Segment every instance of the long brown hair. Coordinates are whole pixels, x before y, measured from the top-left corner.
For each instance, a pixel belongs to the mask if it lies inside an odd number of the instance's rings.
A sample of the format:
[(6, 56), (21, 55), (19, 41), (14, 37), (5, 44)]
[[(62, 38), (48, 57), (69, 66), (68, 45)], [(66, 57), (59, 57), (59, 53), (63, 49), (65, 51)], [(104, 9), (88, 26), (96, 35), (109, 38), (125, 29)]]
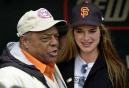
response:
[[(107, 29), (104, 25), (102, 25), (98, 28), (100, 28), (101, 37), (100, 42), (98, 46), (99, 52), (102, 53), (106, 61), (109, 77), (112, 83), (113, 87), (114, 88), (127, 88), (126, 85), (127, 85), (126, 83), (127, 79), (126, 81), (127, 77), (127, 72), (124, 65), (121, 61), (120, 57), (118, 55), (116, 50), (113, 45)], [(61, 49), (58, 59), (60, 61), (69, 60), (76, 56), (78, 52), (78, 47), (75, 42), (74, 38), (73, 29), (74, 28), (70, 27), (69, 28), (68, 32), (66, 36), (65, 46)]]

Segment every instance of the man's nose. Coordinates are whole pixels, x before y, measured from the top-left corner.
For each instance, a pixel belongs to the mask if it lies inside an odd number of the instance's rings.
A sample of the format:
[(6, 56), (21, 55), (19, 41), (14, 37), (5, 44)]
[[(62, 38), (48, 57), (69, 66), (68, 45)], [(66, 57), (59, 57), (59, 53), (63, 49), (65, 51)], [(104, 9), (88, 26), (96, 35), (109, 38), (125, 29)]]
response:
[(52, 46), (57, 46), (59, 43), (59, 41), (57, 37), (53, 36), (52, 37), (50, 43)]

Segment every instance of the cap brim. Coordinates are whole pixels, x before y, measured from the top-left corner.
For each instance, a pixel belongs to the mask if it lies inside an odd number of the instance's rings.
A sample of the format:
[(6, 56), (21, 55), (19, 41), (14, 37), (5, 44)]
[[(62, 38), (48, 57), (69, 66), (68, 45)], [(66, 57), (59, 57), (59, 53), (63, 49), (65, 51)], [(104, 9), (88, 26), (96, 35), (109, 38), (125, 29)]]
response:
[(84, 25), (88, 25), (99, 26), (102, 24), (99, 22), (87, 21), (88, 22), (84, 21), (76, 21), (78, 22), (74, 22), (73, 21), (72, 26)]
[(37, 27), (37, 28), (30, 30), (31, 31), (43, 31), (48, 29), (55, 25), (56, 26), (65, 26), (67, 22), (63, 20), (53, 20), (55, 21), (51, 21), (47, 23), (42, 22), (44, 23), (40, 22)]

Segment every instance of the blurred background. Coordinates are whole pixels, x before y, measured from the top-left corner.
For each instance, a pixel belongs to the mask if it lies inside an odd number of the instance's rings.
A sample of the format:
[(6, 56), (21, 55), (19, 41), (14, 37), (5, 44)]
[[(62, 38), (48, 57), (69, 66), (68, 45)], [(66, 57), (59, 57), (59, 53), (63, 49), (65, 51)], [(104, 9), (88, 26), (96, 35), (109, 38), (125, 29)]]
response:
[[(82, 2), (82, 0), (0, 0), (0, 54), (1, 54), (7, 43), (11, 41), (17, 41), (18, 39), (17, 35), (15, 34), (17, 33), (16, 29), (17, 23), (20, 18), (26, 11), (31, 10), (35, 10), (41, 8), (45, 8), (49, 10), (53, 15), (55, 19), (64, 19), (68, 21), (69, 24), (70, 22), (71, 10), (73, 6)], [(101, 10), (103, 14), (104, 19), (104, 23), (109, 29), (111, 36), (113, 42), (118, 52), (118, 53), (128, 68), (129, 68), (129, 0), (89, 0), (89, 2), (91, 2), (97, 5)], [(67, 30), (68, 29), (64, 27), (62, 31), (64, 31), (64, 34)], [(63, 33), (62, 36), (64, 35)]]

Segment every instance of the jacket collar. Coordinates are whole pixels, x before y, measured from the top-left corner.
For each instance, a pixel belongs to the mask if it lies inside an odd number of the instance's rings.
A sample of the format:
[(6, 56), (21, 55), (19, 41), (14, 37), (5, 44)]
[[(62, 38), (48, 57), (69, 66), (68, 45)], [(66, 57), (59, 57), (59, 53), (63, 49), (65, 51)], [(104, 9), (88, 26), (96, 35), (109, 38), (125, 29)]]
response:
[(7, 48), (12, 56), (19, 60), (20, 61), (28, 65), (32, 65), (32, 63), (26, 59), (25, 55), (22, 53), (20, 47), (19, 42), (11, 42), (7, 44)]
[(105, 59), (103, 55), (99, 55), (92, 68), (87, 78), (87, 79), (91, 76), (98, 70), (102, 68), (106, 68), (105, 67), (107, 68)]

